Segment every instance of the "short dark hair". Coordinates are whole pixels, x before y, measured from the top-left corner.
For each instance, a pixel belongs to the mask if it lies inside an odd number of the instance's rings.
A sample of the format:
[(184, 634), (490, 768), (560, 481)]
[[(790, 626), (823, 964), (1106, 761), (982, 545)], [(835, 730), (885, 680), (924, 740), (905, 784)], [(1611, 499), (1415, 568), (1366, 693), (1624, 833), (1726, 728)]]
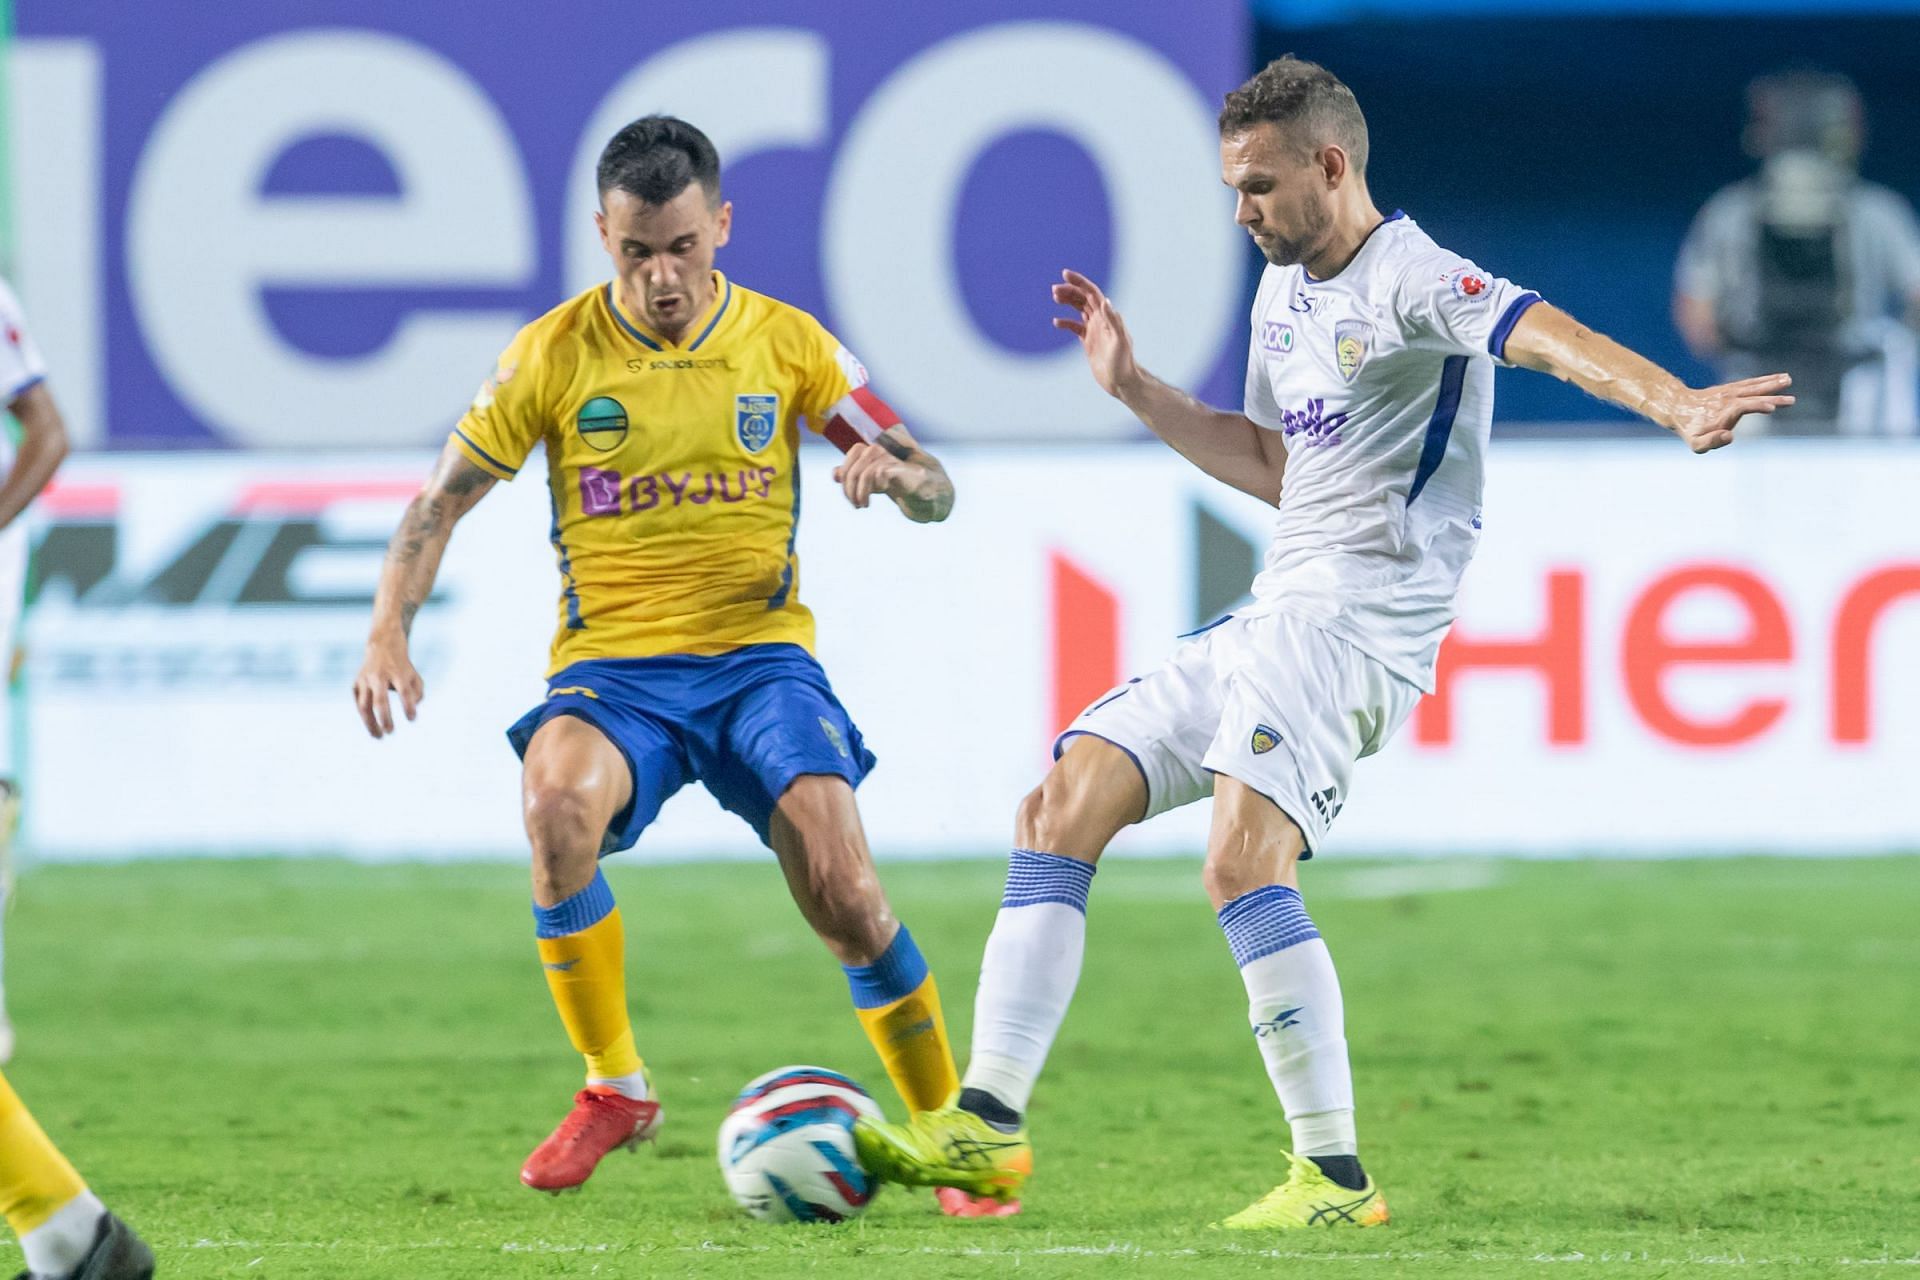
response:
[(1242, 133), (1260, 123), (1272, 123), (1290, 131), (1301, 144), (1312, 148), (1331, 143), (1344, 148), (1356, 173), (1366, 172), (1369, 148), (1367, 124), (1353, 92), (1325, 67), (1289, 54), (1268, 64), (1225, 98), (1218, 122), (1221, 136)]
[(716, 148), (701, 130), (681, 119), (665, 115), (650, 115), (630, 122), (613, 136), (601, 153), (597, 167), (598, 190), (603, 200), (608, 190), (621, 190), (651, 205), (665, 204), (680, 195), (689, 185), (699, 182), (711, 204), (718, 204), (720, 196), (720, 163)]

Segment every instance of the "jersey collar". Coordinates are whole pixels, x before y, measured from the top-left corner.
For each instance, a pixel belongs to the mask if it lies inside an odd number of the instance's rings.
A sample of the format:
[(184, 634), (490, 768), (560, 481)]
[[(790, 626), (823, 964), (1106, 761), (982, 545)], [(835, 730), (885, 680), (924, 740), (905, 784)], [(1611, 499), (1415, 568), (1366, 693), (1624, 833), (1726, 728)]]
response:
[(733, 290), (730, 281), (717, 269), (714, 273), (715, 297), (707, 312), (690, 325), (687, 332), (694, 335), (683, 349), (666, 339), (643, 323), (628, 316), (620, 307), (614, 282), (609, 280), (603, 289), (603, 296), (609, 312), (621, 329), (649, 350), (662, 351), (673, 349), (695, 350), (708, 340), (730, 311)]
[[(1387, 224), (1406, 219), (1407, 216), (1403, 210), (1396, 208), (1392, 213), (1387, 215), (1368, 232), (1355, 252), (1354, 257), (1349, 260), (1348, 267), (1351, 267), (1352, 263), (1373, 239), (1375, 233)], [(1325, 280), (1314, 277), (1302, 265), (1302, 274), (1308, 284), (1325, 284), (1344, 272), (1346, 268)]]

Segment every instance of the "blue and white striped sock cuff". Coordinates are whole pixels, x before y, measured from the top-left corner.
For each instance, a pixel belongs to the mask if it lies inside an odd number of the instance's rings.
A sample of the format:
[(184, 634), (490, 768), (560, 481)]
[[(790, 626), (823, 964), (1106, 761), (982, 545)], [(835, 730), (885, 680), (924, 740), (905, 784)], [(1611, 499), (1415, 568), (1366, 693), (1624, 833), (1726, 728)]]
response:
[(1096, 869), (1094, 864), (1063, 856), (1017, 848), (1011, 855), (1002, 905), (1003, 909), (1053, 903), (1069, 906), (1085, 914), (1091, 882)]
[(1243, 968), (1258, 959), (1321, 936), (1306, 911), (1299, 891), (1287, 886), (1267, 885), (1235, 898), (1218, 911), (1218, 921), (1227, 938), (1238, 966)]
[(616, 905), (611, 889), (602, 872), (596, 868), (596, 874), (586, 887), (551, 907), (543, 907), (535, 903), (532, 908), (538, 938), (557, 938), (581, 932), (593, 926), (610, 914)]

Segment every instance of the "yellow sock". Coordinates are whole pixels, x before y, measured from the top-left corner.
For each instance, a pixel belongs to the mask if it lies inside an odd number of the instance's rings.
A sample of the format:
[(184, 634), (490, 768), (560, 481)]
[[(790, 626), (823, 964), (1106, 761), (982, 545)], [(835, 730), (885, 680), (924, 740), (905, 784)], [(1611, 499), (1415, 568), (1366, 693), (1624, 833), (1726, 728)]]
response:
[(0, 1210), (15, 1233), (22, 1236), (45, 1223), (55, 1212), (86, 1190), (84, 1180), (51, 1142), (6, 1081), (0, 1075)]
[(610, 888), (600, 872), (586, 888), (550, 908), (535, 907), (538, 949), (549, 988), (573, 1046), (584, 1056), (589, 1079), (609, 1079), (632, 1075), (642, 1069), (626, 1005), (623, 925)]
[(845, 966), (858, 1017), (895, 1087), (911, 1112), (921, 1112), (941, 1106), (960, 1088), (936, 984), (907, 929), (903, 925), (886, 952), (870, 966)]

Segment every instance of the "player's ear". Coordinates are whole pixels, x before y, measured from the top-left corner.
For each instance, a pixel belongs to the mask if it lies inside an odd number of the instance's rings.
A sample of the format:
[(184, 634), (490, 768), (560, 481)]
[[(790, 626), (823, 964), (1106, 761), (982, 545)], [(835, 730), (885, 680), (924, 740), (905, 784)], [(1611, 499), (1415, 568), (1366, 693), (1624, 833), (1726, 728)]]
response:
[(732, 206), (730, 201), (723, 201), (719, 207), (716, 223), (715, 248), (719, 248), (727, 244), (730, 237)]
[(614, 248), (611, 242), (605, 213), (597, 208), (592, 215), (603, 248), (610, 254), (614, 253)]
[(1350, 162), (1346, 152), (1339, 145), (1329, 144), (1319, 150), (1316, 156), (1316, 162), (1329, 189), (1337, 189), (1346, 179), (1350, 172)]

